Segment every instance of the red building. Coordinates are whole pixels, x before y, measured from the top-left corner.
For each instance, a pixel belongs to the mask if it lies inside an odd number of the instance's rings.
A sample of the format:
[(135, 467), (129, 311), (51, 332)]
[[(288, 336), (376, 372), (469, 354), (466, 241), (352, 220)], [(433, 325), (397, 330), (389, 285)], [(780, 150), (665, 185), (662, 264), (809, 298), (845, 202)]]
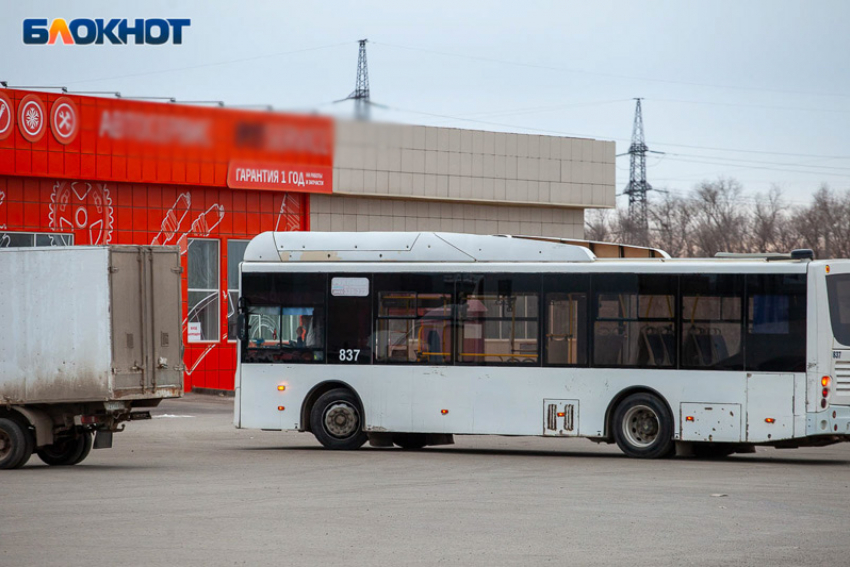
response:
[(205, 108), (5, 89), (0, 92), (0, 246), (116, 244), (178, 244), (184, 257), (184, 326), (186, 389), (201, 388), (232, 390), (236, 356), (231, 316), (236, 303), (237, 267), (248, 240), (266, 230), (309, 230), (309, 193), (331, 193), (334, 140), (333, 122), (328, 118)]

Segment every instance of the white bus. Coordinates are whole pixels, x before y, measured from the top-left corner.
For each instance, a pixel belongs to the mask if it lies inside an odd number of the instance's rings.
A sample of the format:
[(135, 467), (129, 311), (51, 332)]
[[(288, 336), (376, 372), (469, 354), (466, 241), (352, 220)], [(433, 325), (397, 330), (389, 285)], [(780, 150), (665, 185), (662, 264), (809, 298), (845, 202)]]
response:
[(454, 434), (523, 435), (584, 438), (616, 444), (631, 457), (657, 458), (690, 451), (707, 457), (754, 451), (756, 444), (784, 448), (830, 444), (850, 440), (850, 260), (814, 261), (809, 251), (746, 258), (672, 259), (668, 257), (600, 259), (587, 248), (549, 239), (440, 233), (267, 233), (255, 237), (247, 247), (241, 269), (238, 363), (234, 422), (237, 428), (310, 432), (329, 449), (356, 449), (365, 444), (411, 448), (452, 443)]

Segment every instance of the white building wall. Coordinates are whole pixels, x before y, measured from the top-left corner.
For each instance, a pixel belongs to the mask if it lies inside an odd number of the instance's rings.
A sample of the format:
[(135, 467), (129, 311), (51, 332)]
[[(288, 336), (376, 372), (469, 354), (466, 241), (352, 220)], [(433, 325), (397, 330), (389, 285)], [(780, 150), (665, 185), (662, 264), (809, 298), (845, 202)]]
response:
[(311, 230), (320, 231), (431, 231), (460, 232), (480, 234), (515, 234), (553, 236), (569, 238), (584, 238), (583, 209), (509, 206), (443, 202), (429, 202), (412, 200), (341, 196), (313, 195), (311, 199)]
[(407, 125), (337, 121), (333, 196), (311, 196), (311, 230), (446, 230), (479, 233), (529, 234), (583, 238), (584, 208), (612, 208), (615, 204), (615, 143), (588, 139), (491, 132)]

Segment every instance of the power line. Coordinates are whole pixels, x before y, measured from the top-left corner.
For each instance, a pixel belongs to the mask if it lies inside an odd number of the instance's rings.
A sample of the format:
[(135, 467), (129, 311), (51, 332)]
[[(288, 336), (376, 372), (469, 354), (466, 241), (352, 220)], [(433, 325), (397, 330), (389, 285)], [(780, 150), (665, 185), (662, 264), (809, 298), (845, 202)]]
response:
[(376, 45), (382, 45), (394, 48), (465, 59), (552, 71), (559, 71), (632, 80), (713, 88), (781, 93), (814, 96), (838, 97), (847, 98), (850, 94), (838, 93), (824, 93), (762, 88), (758, 87), (749, 87), (737, 85), (724, 85), (682, 81), (625, 75), (571, 68), (504, 60), (494, 58), (441, 51), (430, 49), (375, 42)]
[[(817, 172), (791, 169), (752, 165), (746, 165), (748, 166), (741, 168), (746, 170), (753, 169), (794, 173), (814, 175), (823, 175), (832, 176), (850, 179), (850, 174), (846, 174), (831, 172)], [(680, 162), (711, 165), (730, 165), (730, 164), (722, 162), (687, 159), (673, 157), (669, 157), (670, 160)]]
[(616, 100), (593, 101), (534, 107), (519, 109), (500, 111), (492, 111), (469, 113), (465, 113), (458, 115), (464, 117), (479, 116), (490, 117), (507, 116), (527, 114), (572, 108), (598, 106), (623, 102), (629, 102), (634, 99), (614, 99)]
[(297, 54), (350, 45), (346, 42), (290, 51), (272, 53), (243, 58), (208, 63), (188, 66), (136, 73), (105, 77), (86, 79), (71, 81), (67, 81), (66, 84), (77, 84), (119, 79), (147, 76), (165, 73), (184, 71), (232, 64)]
[(823, 169), (830, 169), (846, 171), (850, 171), (850, 167), (829, 166), (819, 165), (812, 165), (800, 163), (771, 162), (743, 159), (728, 158), (724, 157), (707, 156), (692, 154), (688, 154), (665, 152), (666, 156), (688, 157), (702, 159), (716, 159), (725, 162), (736, 162), (746, 164), (775, 165), (784, 166), (801, 167)]
[[(578, 133), (532, 127), (515, 124), (474, 119), (456, 115), (448, 115), (421, 111), (386, 105), (381, 105), (385, 109), (394, 111), (438, 118), (507, 128), (524, 130), (546, 134), (617, 141), (630, 141), (630, 139), (597, 134)], [(684, 148), (735, 153), (744, 153), (766, 155), (774, 155), (839, 160), (850, 160), (850, 156), (799, 153), (762, 150), (750, 150), (738, 148), (726, 148), (653, 141), (653, 145), (658, 146), (680, 147)], [(711, 158), (724, 159), (720, 156), (705, 156)]]
[(679, 99), (667, 99), (651, 98), (647, 97), (646, 100), (657, 102), (677, 103), (701, 105), (729, 106), (766, 109), (788, 111), (788, 110), (797, 111), (835, 113), (850, 113), (850, 110), (815, 108), (793, 107), (767, 105), (747, 103), (737, 103), (710, 101), (687, 100)]

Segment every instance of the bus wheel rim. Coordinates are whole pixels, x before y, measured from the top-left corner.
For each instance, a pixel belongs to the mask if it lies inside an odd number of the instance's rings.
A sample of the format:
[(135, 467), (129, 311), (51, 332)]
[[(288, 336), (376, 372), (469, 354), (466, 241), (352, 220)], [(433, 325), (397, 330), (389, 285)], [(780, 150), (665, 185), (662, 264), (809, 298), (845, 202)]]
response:
[(324, 425), (327, 432), (334, 437), (339, 438), (347, 438), (355, 434), (359, 426), (359, 413), (355, 407), (348, 403), (344, 402), (335, 402), (326, 409), (324, 417)]
[(12, 449), (12, 444), (11, 437), (4, 431), (0, 430), (0, 460), (5, 459), (11, 453)]
[(658, 438), (660, 430), (660, 424), (658, 415), (653, 409), (645, 405), (637, 405), (628, 409), (624, 416), (622, 427), (623, 433), (627, 441), (635, 447), (644, 448), (651, 446)]

